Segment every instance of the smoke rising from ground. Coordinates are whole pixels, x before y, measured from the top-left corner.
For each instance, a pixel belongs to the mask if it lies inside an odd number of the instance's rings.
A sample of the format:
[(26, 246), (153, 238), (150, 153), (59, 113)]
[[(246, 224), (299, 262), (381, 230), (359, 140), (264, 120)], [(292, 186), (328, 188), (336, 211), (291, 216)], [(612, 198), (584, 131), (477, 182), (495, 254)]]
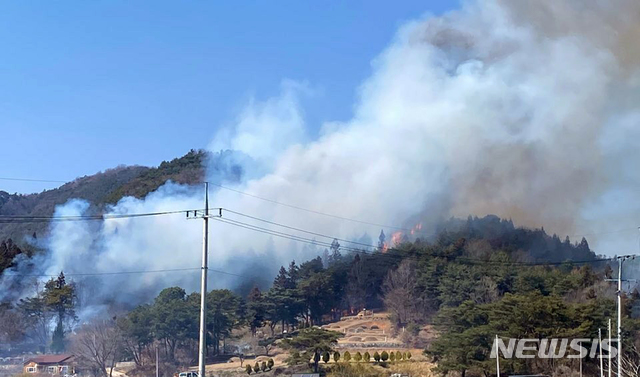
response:
[[(318, 139), (310, 140), (299, 99), (307, 92), (306, 86), (285, 80), (278, 97), (251, 101), (232, 124), (221, 129), (209, 146), (213, 152), (229, 148), (242, 153), (244, 178), (240, 183), (226, 182), (217, 170), (209, 180), (273, 200), (370, 222), (406, 226), (406, 219), (493, 214), (512, 219), (517, 225), (539, 226), (562, 235), (600, 233), (633, 227), (640, 209), (640, 200), (633, 197), (640, 182), (638, 169), (640, 54), (634, 44), (640, 39), (640, 4), (634, 1), (609, 2), (579, 1), (513, 2), (507, 1), (467, 2), (460, 10), (437, 17), (429, 16), (403, 25), (389, 46), (372, 62), (373, 74), (360, 86), (352, 120), (324, 125)], [(46, 273), (93, 271), (150, 270), (199, 266), (202, 223), (178, 216), (113, 220), (100, 224), (66, 223), (52, 225)], [(293, 258), (307, 259), (321, 253), (324, 247), (307, 246), (213, 221), (211, 225), (211, 267), (231, 272), (270, 276), (271, 270)], [(376, 238), (381, 228), (306, 213), (227, 190), (213, 190), (210, 204), (345, 239)], [(99, 301), (116, 291), (115, 301), (128, 301), (176, 284), (196, 291), (199, 271), (110, 277), (91, 287), (87, 300)], [(169, 183), (143, 200), (125, 198), (110, 210), (114, 213), (137, 213), (202, 207), (202, 190)], [(637, 234), (619, 233), (612, 236), (588, 236), (597, 253), (611, 254), (637, 251)], [(211, 273), (212, 287), (232, 286), (238, 283), (237, 277)], [(58, 210), (60, 214), (83, 214), (88, 204), (71, 202)]]

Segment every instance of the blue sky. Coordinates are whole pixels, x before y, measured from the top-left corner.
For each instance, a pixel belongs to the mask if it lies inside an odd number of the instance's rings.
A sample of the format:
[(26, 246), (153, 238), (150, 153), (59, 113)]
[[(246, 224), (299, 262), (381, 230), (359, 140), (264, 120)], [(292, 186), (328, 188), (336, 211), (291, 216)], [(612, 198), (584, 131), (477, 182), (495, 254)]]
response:
[[(368, 1), (329, 2), (325, 1), (260, 1), (238, 2), (190, 1), (95, 1), (33, 2), (2, 2), (0, 10), (0, 164), (0, 177), (66, 180), (122, 164), (156, 165), (163, 160), (181, 156), (190, 149), (206, 147), (219, 126), (229, 123), (251, 96), (261, 99), (277, 95), (283, 78), (306, 82), (315, 92), (303, 101), (307, 123), (314, 129), (327, 120), (344, 120), (350, 117), (358, 85), (370, 74), (370, 61), (387, 46), (399, 25), (428, 13), (440, 14), (457, 3), (444, 1), (408, 1), (398, 2)], [(0, 190), (11, 192), (35, 192), (58, 185), (54, 183), (0, 181)]]

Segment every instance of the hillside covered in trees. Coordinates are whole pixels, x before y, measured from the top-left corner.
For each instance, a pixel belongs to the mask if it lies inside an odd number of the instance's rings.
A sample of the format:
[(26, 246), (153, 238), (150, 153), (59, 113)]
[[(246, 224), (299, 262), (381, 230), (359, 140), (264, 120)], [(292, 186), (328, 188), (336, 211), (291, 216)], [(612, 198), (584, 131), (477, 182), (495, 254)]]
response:
[[(169, 180), (179, 183), (190, 184), (202, 181), (204, 174), (204, 164), (207, 157), (207, 152), (193, 150), (182, 157), (163, 162), (157, 167), (152, 168), (140, 166), (122, 166), (92, 175), (80, 177), (55, 189), (49, 190), (34, 194), (11, 194), (0, 190), (0, 215), (49, 216), (53, 215), (56, 206), (61, 205), (74, 198), (85, 200), (95, 206), (98, 213), (104, 205), (116, 203), (120, 199), (125, 196), (143, 197), (156, 189)], [(47, 229), (47, 223), (20, 223), (12, 224), (2, 223), (0, 227), (0, 240), (11, 239), (22, 247), (26, 247), (24, 237), (43, 234)]]
[[(448, 220), (434, 237), (405, 242), (372, 252), (343, 250), (337, 240), (320, 256), (301, 262), (293, 261), (281, 268), (270, 287), (262, 289), (256, 286), (246, 295), (224, 289), (211, 291), (208, 297), (208, 317), (209, 355), (254, 353), (267, 355), (275, 345), (291, 348), (290, 364), (305, 363), (292, 339), (281, 344), (283, 338), (294, 339), (301, 329), (330, 322), (367, 308), (387, 311), (397, 332), (408, 347), (423, 347), (427, 356), (437, 362), (439, 372), (445, 374), (453, 372), (481, 375), (492, 372), (495, 363), (488, 357), (492, 338), (498, 333), (506, 337), (552, 337), (567, 336), (592, 338), (614, 312), (615, 288), (604, 278), (612, 276), (610, 261), (598, 258), (589, 248), (586, 239), (576, 243), (548, 235), (542, 230), (516, 228), (510, 221), (488, 216), (463, 220)], [(61, 278), (50, 282), (40, 294), (15, 304), (4, 304), (0, 317), (12, 319), (0, 331), (0, 341), (27, 342), (42, 348), (77, 346), (78, 338), (99, 332), (117, 336), (121, 351), (119, 359), (134, 361), (140, 369), (148, 366), (156, 345), (161, 347), (162, 356), (176, 365), (191, 365), (197, 357), (199, 295), (177, 287), (167, 287), (152, 301), (139, 306), (129, 312), (107, 313), (98, 322), (77, 326), (73, 282), (55, 285)], [(558, 366), (519, 360), (505, 363), (505, 373), (548, 372)], [(630, 316), (631, 308), (639, 302), (640, 296), (635, 293), (625, 297), (625, 329), (631, 342), (640, 327)], [(241, 343), (234, 335), (234, 330), (248, 328), (256, 340), (253, 345)], [(434, 341), (426, 342), (419, 335), (425, 326), (433, 326), (439, 335)], [(43, 318), (63, 324), (62, 330), (42, 328)], [(596, 362), (589, 359), (585, 367), (595, 370)], [(17, 327), (26, 330), (17, 334), (11, 330)], [(64, 301), (64, 310), (56, 303)]]

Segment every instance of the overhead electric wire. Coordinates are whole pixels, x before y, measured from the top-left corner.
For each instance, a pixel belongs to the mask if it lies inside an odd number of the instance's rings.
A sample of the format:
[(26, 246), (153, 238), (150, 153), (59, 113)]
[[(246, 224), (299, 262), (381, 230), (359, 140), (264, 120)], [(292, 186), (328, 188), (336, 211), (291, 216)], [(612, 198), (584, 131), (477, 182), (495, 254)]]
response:
[(17, 215), (0, 215), (0, 224), (13, 223), (33, 223), (44, 222), (67, 221), (94, 221), (130, 218), (147, 217), (167, 215), (191, 212), (196, 210), (176, 210), (172, 211), (151, 212), (145, 213), (119, 214), (88, 215), (68, 216), (39, 216)]
[(228, 212), (234, 214), (252, 219), (258, 221), (285, 228), (321, 237), (338, 240), (339, 241), (367, 247), (373, 247), (372, 245), (355, 241), (351, 241), (346, 239), (330, 236), (319, 233), (298, 228), (275, 222), (249, 215), (234, 211), (226, 208), (222, 208), (224, 212)]
[(369, 222), (357, 219), (349, 218), (324, 212), (319, 211), (306, 208), (286, 203), (263, 197), (239, 190), (217, 184), (211, 182), (210, 185), (241, 194), (247, 196), (268, 202), (279, 205), (315, 214), (347, 221), (368, 225), (379, 227), (407, 231), (409, 232), (413, 229), (389, 225), (381, 224), (377, 223)]
[[(497, 261), (457, 256), (450, 256), (433, 253), (428, 256), (448, 259), (454, 262), (477, 264), (508, 266), (522, 266), (526, 267), (543, 266), (556, 266), (565, 265), (588, 264), (610, 261), (614, 258), (604, 258), (574, 261), (550, 262), (528, 262), (506, 261)], [(213, 219), (232, 225), (262, 233), (309, 244), (323, 246), (332, 246), (328, 242), (305, 238), (292, 234), (282, 232), (226, 218), (220, 218), (216, 217)], [(397, 256), (402, 258), (406, 256), (391, 252), (398, 251), (404, 251), (393, 247), (387, 249), (386, 253), (382, 253), (390, 257)], [(354, 251), (368, 251), (362, 249), (340, 246), (338, 249)], [(370, 248), (379, 249), (376, 245), (365, 245)], [(336, 238), (322, 234), (323, 237), (332, 238)], [(283, 224), (277, 224), (280, 226), (287, 226)], [(231, 211), (224, 209), (226, 211), (231, 212)]]
[[(97, 272), (83, 273), (63, 273), (67, 277), (75, 277), (94, 276), (117, 275), (142, 274), (174, 272), (195, 271), (200, 271), (202, 267), (194, 267), (192, 268), (182, 268), (168, 269), (148, 270), (126, 271)], [(58, 277), (58, 275), (40, 274), (28, 274), (5, 272), (2, 276), (23, 277)], [(228, 275), (239, 277), (244, 277), (244, 275), (232, 273), (225, 271), (209, 268), (208, 270), (211, 272)]]
[[(266, 228), (264, 228), (251, 224), (245, 223), (230, 219), (226, 218), (212, 217), (212, 219), (225, 223), (254, 231), (292, 240), (319, 246), (331, 247), (332, 244), (327, 242), (313, 239), (306, 238), (292, 234), (290, 234)], [(340, 246), (340, 248), (346, 250), (359, 251), (363, 251), (362, 249), (358, 249), (349, 247)]]
[(34, 182), (55, 183), (68, 183), (69, 181), (52, 180), (38, 179), (19, 178), (5, 177), (0, 177), (0, 180), (11, 181), (17, 181)]
[[(367, 225), (416, 233), (423, 234), (427, 234), (427, 232), (409, 228), (383, 224), (356, 219), (319, 211), (298, 206), (282, 202), (243, 191), (211, 182), (209, 182), (210, 185), (250, 197), (290, 208), (320, 215)], [(633, 228), (628, 228), (604, 232), (598, 232), (579, 234), (567, 235), (570, 237), (591, 236), (606, 235), (624, 232), (637, 231), (638, 227)], [(0, 177), (0, 180), (15, 181), (65, 183), (69, 183), (69, 181), (57, 180), (33, 179), (6, 177)], [(21, 221), (23, 222), (44, 222), (49, 221), (47, 217), (40, 217), (37, 221)], [(94, 218), (86, 218), (86, 220), (102, 220), (104, 218), (96, 217)], [(0, 215), (0, 224), (7, 222), (2, 222), (2, 215)], [(352, 241), (344, 241), (352, 243)], [(186, 212), (184, 211), (176, 211), (179, 212)], [(40, 221), (40, 218), (45, 219)]]

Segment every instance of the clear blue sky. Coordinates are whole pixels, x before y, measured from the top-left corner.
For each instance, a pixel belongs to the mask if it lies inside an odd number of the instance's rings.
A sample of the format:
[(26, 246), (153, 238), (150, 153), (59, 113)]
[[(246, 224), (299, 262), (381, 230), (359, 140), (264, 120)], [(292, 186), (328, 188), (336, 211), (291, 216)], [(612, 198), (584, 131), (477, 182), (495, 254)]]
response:
[[(280, 82), (286, 78), (307, 82), (320, 92), (304, 102), (307, 121), (313, 128), (326, 120), (342, 120), (350, 118), (356, 88), (370, 73), (370, 62), (389, 42), (400, 24), (428, 13), (439, 14), (458, 3), (446, 1), (297, 1), (64, 1), (4, 1), (0, 8), (0, 177), (66, 180), (122, 164), (156, 165), (163, 160), (181, 156), (190, 149), (206, 147), (218, 126), (229, 122), (249, 97), (267, 98), (278, 93)], [(36, 192), (58, 184), (0, 181), (0, 190), (11, 192)]]

